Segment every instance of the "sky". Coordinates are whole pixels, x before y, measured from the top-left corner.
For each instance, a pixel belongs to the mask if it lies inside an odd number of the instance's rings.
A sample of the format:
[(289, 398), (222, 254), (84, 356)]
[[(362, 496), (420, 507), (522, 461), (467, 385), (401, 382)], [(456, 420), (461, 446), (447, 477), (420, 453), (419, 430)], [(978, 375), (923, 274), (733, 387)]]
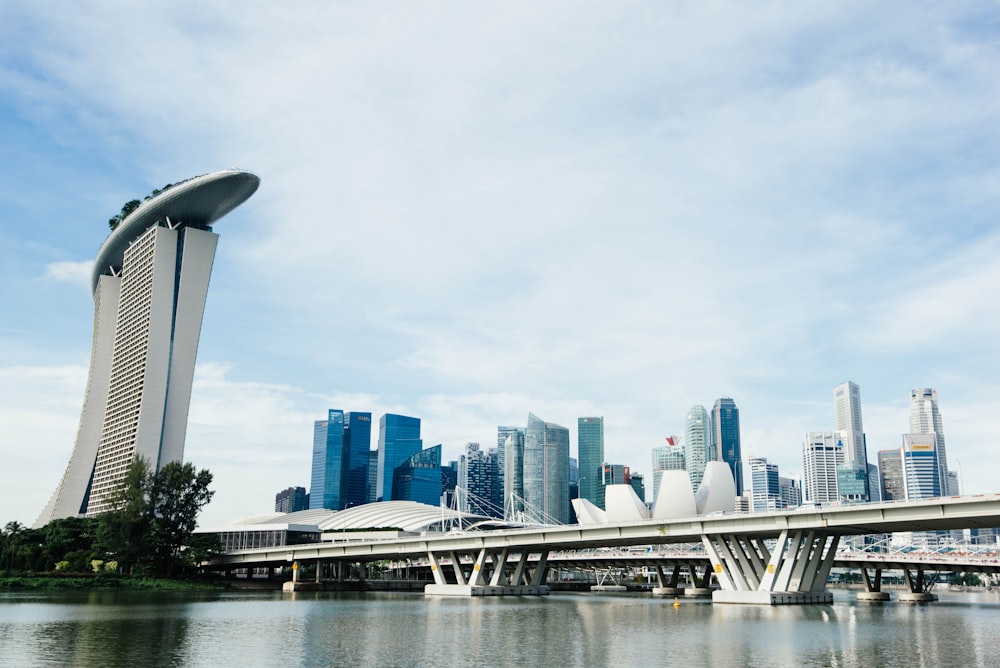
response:
[(9, 0), (0, 6), (0, 521), (34, 522), (60, 479), (73, 448), (89, 365), (93, 311), (89, 269), (122, 203), (182, 178), (236, 166), (261, 177), (259, 192), (214, 227), (220, 236), (201, 336), (184, 459), (213, 472), (215, 497), (202, 514), (203, 526), (271, 510), (279, 489), (309, 485), (313, 423), (331, 408), (420, 416), (425, 445), (442, 443), (445, 460), (457, 459), (467, 441), (495, 445), (497, 425), (525, 425), (529, 412), (569, 428), (574, 457), (578, 416), (604, 416), (607, 459), (651, 476), (651, 450), (681, 432), (690, 407), (732, 396), (740, 410), (743, 456), (765, 456), (786, 475), (801, 475), (804, 432), (834, 428), (833, 387), (849, 379), (859, 385), (869, 455), (898, 446), (909, 425), (909, 390), (937, 388), (950, 460), (965, 493), (997, 493), (995, 440), (1000, 432), (1000, 132), (1000, 4), (979, 2), (456, 2), (82, 2)]

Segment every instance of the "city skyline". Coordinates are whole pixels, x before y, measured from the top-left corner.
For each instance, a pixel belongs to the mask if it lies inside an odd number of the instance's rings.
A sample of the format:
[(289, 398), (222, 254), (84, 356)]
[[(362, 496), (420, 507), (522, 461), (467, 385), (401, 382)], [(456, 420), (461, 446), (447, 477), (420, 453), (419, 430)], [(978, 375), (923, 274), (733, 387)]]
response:
[(520, 424), (528, 411), (567, 426), (575, 444), (578, 416), (604, 415), (607, 458), (650, 476), (650, 449), (679, 434), (688, 408), (732, 396), (740, 408), (742, 457), (763, 456), (789, 474), (800, 470), (803, 433), (831, 427), (830, 389), (848, 378), (862, 387), (868, 455), (897, 446), (908, 425), (910, 389), (936, 387), (945, 421), (948, 466), (960, 473), (965, 493), (994, 492), (992, 442), (1000, 413), (1000, 318), (991, 307), (1000, 293), (997, 171), (1000, 61), (996, 5), (887, 3), (752, 7), (710, 2), (687, 5), (453, 5), (302, 5), (293, 13), (207, 2), (196, 15), (173, 6), (65, 6), (12, 2), (0, 6), (0, 125), (5, 139), (0, 192), (0, 303), (6, 316), (0, 334), (0, 505), (10, 519), (31, 523), (56, 487), (72, 450), (88, 375), (93, 315), (89, 265), (121, 203), (183, 176), (237, 166), (259, 175), (266, 186), (226, 221), (213, 270), (192, 387), (184, 459), (213, 472), (215, 496), (202, 517), (207, 525), (271, 508), (266, 491), (307, 484), (312, 422), (330, 407), (419, 416), (428, 439), (453, 461), (466, 442), (493, 443), (497, 424)]

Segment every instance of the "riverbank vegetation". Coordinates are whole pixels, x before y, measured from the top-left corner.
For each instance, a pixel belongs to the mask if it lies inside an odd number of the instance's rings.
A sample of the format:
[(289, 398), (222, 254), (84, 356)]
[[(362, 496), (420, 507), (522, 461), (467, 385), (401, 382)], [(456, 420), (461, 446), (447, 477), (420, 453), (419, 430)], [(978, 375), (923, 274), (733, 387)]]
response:
[(96, 517), (73, 517), (54, 520), (35, 530), (16, 522), (8, 522), (0, 532), (0, 587), (67, 588), (90, 586), (149, 588), (141, 580), (145, 578), (190, 578), (198, 573), (198, 564), (219, 550), (217, 535), (193, 534), (197, 521), (197, 515), (215, 493), (208, 488), (213, 478), (208, 470), (197, 471), (191, 463), (171, 462), (155, 473), (144, 459), (137, 459), (111, 498), (111, 510)]

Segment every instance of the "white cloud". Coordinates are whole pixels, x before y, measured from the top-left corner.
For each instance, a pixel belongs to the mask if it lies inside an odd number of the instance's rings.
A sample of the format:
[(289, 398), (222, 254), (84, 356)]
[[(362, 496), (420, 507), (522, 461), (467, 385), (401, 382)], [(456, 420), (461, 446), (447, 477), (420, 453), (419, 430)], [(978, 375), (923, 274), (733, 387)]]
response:
[(93, 261), (72, 262), (73, 261), (60, 261), (51, 263), (46, 266), (44, 275), (47, 280), (72, 283), (82, 285), (89, 285), (93, 266)]

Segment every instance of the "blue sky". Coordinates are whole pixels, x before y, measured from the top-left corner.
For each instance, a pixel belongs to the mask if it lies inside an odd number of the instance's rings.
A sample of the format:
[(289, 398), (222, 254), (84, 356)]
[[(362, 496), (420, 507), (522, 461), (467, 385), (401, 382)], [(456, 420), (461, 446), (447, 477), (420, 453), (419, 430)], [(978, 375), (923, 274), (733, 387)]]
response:
[(786, 474), (799, 474), (803, 433), (833, 427), (832, 387), (848, 379), (860, 384), (870, 460), (908, 431), (908, 392), (917, 386), (938, 388), (951, 462), (968, 493), (993, 492), (1000, 403), (1000, 264), (1000, 40), (1000, 7), (995, 3), (535, 3), (296, 3), (293, 8), (260, 2), (58, 4), (14, 1), (0, 5), (0, 423), (0, 520), (33, 521), (61, 477), (75, 437), (90, 356), (92, 304), (87, 277), (111, 216), (128, 200), (185, 177), (230, 167), (250, 169), (263, 179), (257, 195), (215, 227), (220, 239), (203, 327), (185, 458), (215, 473), (217, 495), (202, 517), (208, 525), (273, 508), (273, 493), (290, 485), (308, 486), (312, 425), (329, 408), (421, 416), (425, 441), (455, 459), (466, 441), (494, 444), (497, 424), (524, 424), (530, 411), (574, 430), (579, 415), (605, 416), (607, 458), (650, 474), (650, 450), (681, 430), (689, 407), (731, 395), (741, 410), (743, 453), (769, 457)]

